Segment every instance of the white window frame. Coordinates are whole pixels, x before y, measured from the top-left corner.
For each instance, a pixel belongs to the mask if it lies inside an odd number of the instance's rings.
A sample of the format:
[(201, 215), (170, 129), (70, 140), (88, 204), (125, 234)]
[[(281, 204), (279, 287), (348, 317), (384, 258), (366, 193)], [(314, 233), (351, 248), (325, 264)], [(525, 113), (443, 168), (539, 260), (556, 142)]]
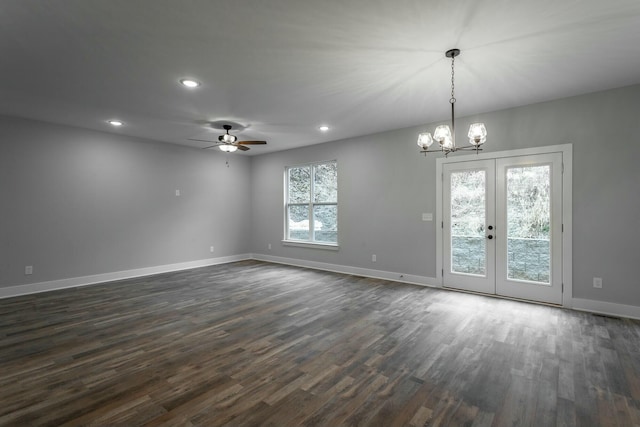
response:
[[(339, 224), (337, 218), (336, 231), (337, 236), (335, 244), (334, 242), (315, 241), (315, 229), (314, 206), (335, 206), (338, 212), (338, 197), (336, 194), (336, 202), (313, 202), (314, 186), (314, 175), (315, 167), (326, 164), (335, 163), (337, 171), (338, 167), (337, 160), (330, 160), (328, 161), (316, 162), (296, 165), (286, 166), (284, 173), (284, 237), (282, 241), (283, 245), (287, 246), (306, 247), (334, 250), (339, 250)], [(308, 203), (289, 203), (289, 171), (294, 168), (310, 167), (310, 191)], [(309, 240), (290, 239), (288, 226), (289, 224), (289, 206), (308, 206), (309, 214), (310, 236)], [(336, 173), (336, 182), (337, 180), (337, 172)]]

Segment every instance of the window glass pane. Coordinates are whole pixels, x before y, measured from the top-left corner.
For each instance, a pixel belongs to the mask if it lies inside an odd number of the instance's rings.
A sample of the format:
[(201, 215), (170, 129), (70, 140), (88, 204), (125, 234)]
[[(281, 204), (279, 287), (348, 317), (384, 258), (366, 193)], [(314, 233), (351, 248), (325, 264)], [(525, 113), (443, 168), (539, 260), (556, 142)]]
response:
[(310, 202), (311, 167), (307, 166), (305, 167), (295, 167), (289, 169), (288, 184), (289, 203), (301, 203)]
[(469, 170), (451, 173), (451, 268), (452, 272), (482, 275), (486, 275), (486, 245), (484, 228), (486, 219), (486, 205), (485, 200), (486, 174), (485, 170)]
[(314, 202), (318, 203), (327, 202), (337, 202), (337, 166), (336, 162), (331, 162), (314, 166)]
[(305, 205), (301, 206), (295, 205), (288, 207), (288, 238), (298, 240), (310, 240), (309, 217), (309, 208)]
[(337, 205), (322, 205), (320, 206), (314, 206), (314, 222), (315, 240), (320, 242), (337, 243)]
[(548, 284), (550, 279), (550, 165), (515, 167), (507, 169), (507, 274), (509, 279), (533, 281)]

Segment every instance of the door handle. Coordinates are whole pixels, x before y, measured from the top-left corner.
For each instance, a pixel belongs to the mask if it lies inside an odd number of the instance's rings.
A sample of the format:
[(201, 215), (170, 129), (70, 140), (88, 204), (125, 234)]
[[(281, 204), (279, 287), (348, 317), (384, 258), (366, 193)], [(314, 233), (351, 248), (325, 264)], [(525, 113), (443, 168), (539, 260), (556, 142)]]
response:
[(487, 238), (491, 240), (492, 238), (493, 240), (493, 235), (488, 235)]

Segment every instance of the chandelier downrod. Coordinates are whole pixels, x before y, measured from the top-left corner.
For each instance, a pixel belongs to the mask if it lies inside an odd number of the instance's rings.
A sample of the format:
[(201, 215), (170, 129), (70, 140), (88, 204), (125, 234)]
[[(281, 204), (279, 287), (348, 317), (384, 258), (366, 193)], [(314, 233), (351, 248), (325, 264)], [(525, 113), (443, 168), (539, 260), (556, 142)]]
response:
[(460, 49), (449, 49), (445, 54), (446, 58), (451, 58), (451, 97), (449, 101), (451, 105), (451, 132), (453, 145), (455, 148), (455, 104), (456, 100), (454, 92), (455, 86), (455, 72), (454, 63), (455, 59), (460, 53)]

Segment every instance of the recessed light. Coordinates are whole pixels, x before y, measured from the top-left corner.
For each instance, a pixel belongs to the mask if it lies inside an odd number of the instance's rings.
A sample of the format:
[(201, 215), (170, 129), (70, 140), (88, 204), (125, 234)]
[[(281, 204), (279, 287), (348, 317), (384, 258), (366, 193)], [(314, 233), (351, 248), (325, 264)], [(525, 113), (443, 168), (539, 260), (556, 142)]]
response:
[(181, 78), (180, 83), (186, 87), (191, 88), (195, 88), (199, 86), (200, 86), (201, 83), (195, 80), (191, 79), (182, 79)]
[(113, 119), (115, 120), (108, 120), (108, 123), (114, 126), (119, 127), (117, 126), (122, 126), (124, 123), (122, 121)]
[(327, 132), (330, 128), (329, 126), (325, 125), (320, 125), (318, 129), (323, 132)]

